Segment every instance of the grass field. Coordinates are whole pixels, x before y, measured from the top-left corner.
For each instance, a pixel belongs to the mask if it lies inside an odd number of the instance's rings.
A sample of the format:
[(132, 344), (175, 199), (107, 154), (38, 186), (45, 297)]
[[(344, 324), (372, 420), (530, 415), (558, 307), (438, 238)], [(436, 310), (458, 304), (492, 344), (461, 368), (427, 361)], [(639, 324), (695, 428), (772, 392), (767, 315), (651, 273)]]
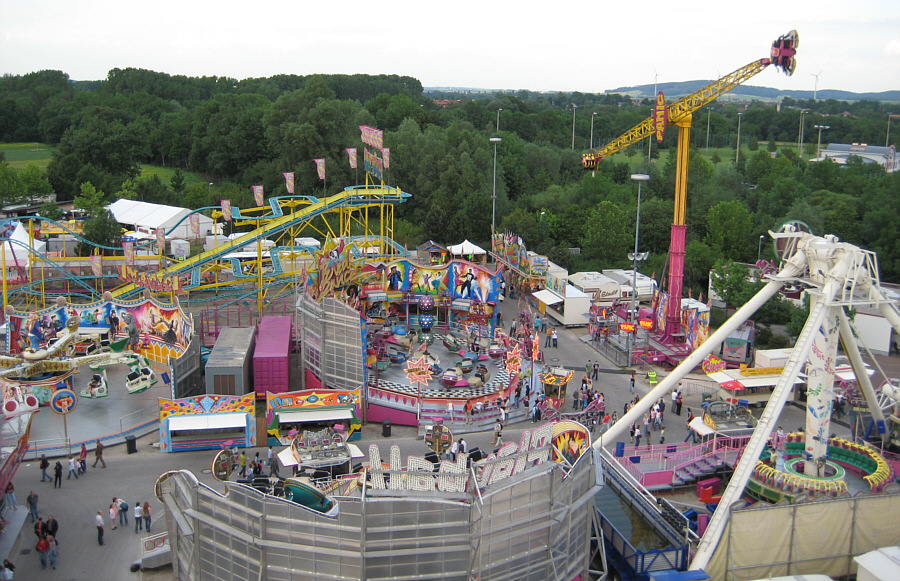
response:
[(12, 167), (18, 170), (22, 170), (30, 164), (46, 170), (51, 158), (53, 152), (52, 148), (44, 144), (36, 143), (18, 143), (6, 144), (0, 143), (0, 150), (4, 155), (7, 162)]
[[(0, 143), (0, 151), (4, 154), (6, 162), (13, 168), (21, 170), (30, 164), (46, 171), (55, 149), (45, 144), (37, 143)], [(169, 185), (176, 169), (172, 168), (146, 164), (142, 164), (140, 178), (145, 178), (156, 174), (165, 185)], [(198, 183), (207, 183), (207, 178), (200, 174), (183, 171), (186, 186)]]

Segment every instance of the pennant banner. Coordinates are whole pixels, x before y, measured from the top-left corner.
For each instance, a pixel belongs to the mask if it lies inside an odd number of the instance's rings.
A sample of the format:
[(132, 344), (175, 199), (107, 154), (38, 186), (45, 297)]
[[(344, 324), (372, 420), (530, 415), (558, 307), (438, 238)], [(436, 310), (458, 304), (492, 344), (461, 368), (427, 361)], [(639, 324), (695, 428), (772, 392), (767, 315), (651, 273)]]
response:
[(388, 148), (384, 148), (383, 151), (383, 165), (385, 169), (389, 169), (390, 167), (390, 149)]
[(161, 227), (156, 230), (157, 243), (159, 248), (161, 252), (164, 252), (165, 242), (165, 227)]
[(371, 152), (366, 148), (364, 148), (364, 163), (365, 171), (377, 179), (382, 179), (383, 171), (383, 160), (376, 154)]
[(102, 276), (102, 257), (99, 255), (90, 255), (90, 261), (91, 269), (95, 277), (99, 277)]
[(383, 131), (366, 125), (359, 126), (361, 133), (361, 139), (365, 145), (369, 145), (383, 151)]
[(286, 189), (289, 194), (294, 194), (294, 172), (284, 172), (283, 175), (284, 176)]
[(318, 159), (314, 159), (316, 166), (319, 179), (324, 180), (325, 178), (325, 158), (320, 158)]
[(349, 158), (349, 162), (351, 169), (357, 169), (357, 148), (347, 148), (346, 151)]
[(260, 185), (250, 186), (254, 196), (254, 200), (257, 206), (262, 206), (264, 202), (264, 186)]
[(124, 253), (125, 261), (129, 263), (134, 261), (134, 243), (129, 241), (130, 242), (123, 242), (123, 249)]
[[(223, 199), (221, 202), (221, 206), (223, 214), (223, 218), (226, 222), (230, 222), (232, 219), (231, 201)], [(191, 217), (193, 218), (193, 214)]]
[(192, 234), (195, 238), (200, 236), (200, 218), (198, 213), (194, 213), (190, 215), (190, 226)]

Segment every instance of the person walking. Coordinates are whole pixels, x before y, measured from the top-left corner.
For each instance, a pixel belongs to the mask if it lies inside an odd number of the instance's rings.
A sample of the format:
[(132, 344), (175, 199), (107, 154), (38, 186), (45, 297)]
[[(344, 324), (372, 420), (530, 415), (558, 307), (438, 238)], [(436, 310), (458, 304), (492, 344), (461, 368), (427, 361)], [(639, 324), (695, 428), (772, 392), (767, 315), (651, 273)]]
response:
[(137, 534), (139, 530), (143, 530), (143, 516), (142, 507), (140, 501), (136, 502), (133, 510), (133, 514), (135, 527), (135, 533)]
[(544, 346), (545, 348), (549, 348), (551, 346), (553, 330), (549, 327), (547, 327), (545, 335), (546, 337)]
[(86, 466), (87, 450), (86, 445), (82, 442), (78, 461), (79, 467), (79, 471), (78, 469), (79, 474), (86, 474)]
[(91, 467), (95, 467), (99, 461), (102, 465), (102, 468), (106, 468), (105, 460), (103, 458), (103, 451), (104, 447), (101, 441), (98, 438), (96, 442), (95, 455), (95, 461)]
[(113, 502), (117, 502), (117, 506), (119, 515), (119, 526), (128, 526), (128, 515), (129, 507), (126, 501), (116, 498)]
[(448, 450), (447, 457), (448, 460), (455, 462), (459, 451), (459, 444), (458, 440), (454, 440)]
[(35, 549), (38, 554), (42, 569), (46, 569), (48, 553), (50, 549), (50, 545), (47, 537), (43, 537), (38, 540)]
[(68, 459), (68, 467), (67, 480), (71, 478), (74, 475), (77, 480), (79, 478), (76, 466), (74, 457), (70, 455)]
[(599, 378), (599, 362), (595, 362), (592, 367), (591, 372), (591, 379), (596, 380), (600, 379)]
[(552, 340), (553, 348), (558, 348), (558, 334), (556, 329), (554, 328), (552, 332)]
[(54, 480), (47, 474), (47, 469), (49, 468), (50, 464), (48, 459), (47, 459), (45, 454), (42, 454), (39, 466), (41, 470), (42, 476), (41, 482), (50, 481)]
[(639, 447), (640, 445), (641, 434), (641, 430), (640, 426), (636, 426), (634, 431), (634, 435), (635, 447)]
[(48, 555), (49, 562), (52, 569), (56, 570), (56, 563), (58, 558), (59, 552), (59, 546), (58, 542), (54, 536), (48, 536), (46, 540), (47, 540), (49, 546)]
[(239, 475), (242, 477), (246, 477), (246, 471), (247, 467), (246, 456), (243, 449), (240, 454), (239, 461), (240, 468)]
[(42, 517), (38, 517), (38, 519), (33, 528), (35, 534), (39, 540), (44, 536), (45, 532), (45, 524)]
[(101, 546), (105, 545), (104, 540), (104, 530), (102, 510), (98, 510), (95, 517), (95, 521), (98, 533), (98, 544)]
[(47, 521), (45, 521), (44, 525), (43, 534), (54, 537), (58, 537), (59, 525), (58, 521), (51, 515), (48, 515)]
[(11, 480), (7, 486), (5, 490), (6, 507), (8, 510), (11, 506), (15, 510), (17, 510), (17, 505), (15, 495), (15, 489)]
[(675, 405), (675, 409), (676, 415), (680, 416), (682, 408), (683, 402), (682, 392), (681, 394), (680, 390), (677, 394)]
[(502, 429), (503, 425), (500, 419), (498, 419), (496, 424), (494, 428), (494, 432), (493, 436), (492, 445), (498, 445), (502, 443)]
[(274, 453), (272, 446), (269, 446), (267, 453), (267, 461), (269, 469), (268, 476), (271, 478), (274, 474), (274, 476), (278, 476), (278, 471), (277, 460)]
[(32, 524), (39, 518), (38, 511), (38, 506), (39, 496), (32, 491), (31, 490), (27, 498), (27, 504)]
[(62, 467), (61, 462), (57, 461), (54, 467), (54, 488), (61, 488), (61, 483)]
[(151, 522), (151, 506), (149, 502), (145, 501), (143, 504), (142, 512), (143, 512), (145, 531), (150, 534)]
[(632, 374), (629, 381), (629, 389), (631, 393), (636, 393), (635, 386), (635, 379), (634, 374)]

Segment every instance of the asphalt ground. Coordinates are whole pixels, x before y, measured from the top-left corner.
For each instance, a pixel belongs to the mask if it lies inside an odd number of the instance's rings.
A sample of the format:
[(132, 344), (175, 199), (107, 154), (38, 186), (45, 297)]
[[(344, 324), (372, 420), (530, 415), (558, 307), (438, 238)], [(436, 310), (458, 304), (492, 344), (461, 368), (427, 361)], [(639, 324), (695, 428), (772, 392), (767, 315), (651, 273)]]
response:
[[(89, 455), (88, 472), (78, 479), (66, 480), (64, 471), (62, 487), (54, 490), (52, 483), (40, 483), (41, 475), (36, 461), (22, 462), (14, 479), (19, 511), (26, 511), (25, 500), (31, 489), (40, 494), (39, 511), (41, 516), (53, 515), (60, 524), (59, 534), (60, 552), (56, 570), (42, 570), (34, 546), (36, 542), (32, 525), (26, 520), (8, 557), (16, 566), (16, 579), (86, 580), (173, 579), (170, 566), (157, 571), (130, 572), (130, 565), (139, 558), (143, 534), (134, 534), (133, 517), (129, 513), (129, 525), (111, 531), (106, 514), (113, 497), (123, 497), (132, 508), (138, 501), (149, 500), (153, 508), (153, 533), (162, 532), (166, 526), (164, 510), (152, 493), (157, 476), (170, 469), (189, 469), (203, 482), (224, 493), (224, 484), (213, 480), (209, 466), (216, 451), (185, 452), (164, 454), (154, 447), (158, 440), (158, 432), (137, 438), (137, 454), (127, 455), (125, 445), (108, 446), (105, 451), (107, 468), (92, 468), (93, 457)], [(601, 360), (601, 367), (614, 368), (611, 363), (602, 359), (592, 347), (581, 340), (585, 329), (559, 330), (559, 347), (545, 350), (546, 363), (582, 369), (587, 360)], [(378, 444), (384, 458), (390, 445), (398, 445), (402, 456), (427, 454), (427, 447), (416, 435), (416, 427), (394, 425), (390, 438), (383, 437), (380, 424), (364, 425), (359, 446), (367, 454), (370, 443)], [(618, 410), (621, 417), (624, 403), (633, 397), (628, 388), (628, 374), (602, 374), (595, 384), (605, 395), (609, 410)], [(673, 422), (667, 406), (666, 438), (669, 442), (682, 441), (687, 434), (683, 416)], [(779, 421), (788, 430), (804, 425), (804, 411), (794, 406), (786, 406)], [(492, 432), (486, 431), (465, 436), (470, 447), (491, 450)], [(518, 441), (522, 430), (532, 428), (528, 421), (507, 426), (504, 432), (504, 441)], [(103, 510), (105, 526), (105, 546), (98, 546), (94, 516)], [(900, 357), (878, 358), (891, 376), (900, 375)], [(514, 301), (506, 300), (502, 308), (508, 328), (516, 308)], [(700, 409), (700, 394), (687, 394), (684, 408)], [(643, 374), (637, 373), (638, 394), (648, 393), (650, 387)], [(839, 435), (850, 436), (847, 427), (835, 424), (832, 430)], [(571, 412), (572, 402), (569, 396), (563, 408)], [(251, 455), (258, 450), (263, 458), (266, 448), (250, 449)], [(578, 387), (581, 374), (576, 374), (573, 384)]]

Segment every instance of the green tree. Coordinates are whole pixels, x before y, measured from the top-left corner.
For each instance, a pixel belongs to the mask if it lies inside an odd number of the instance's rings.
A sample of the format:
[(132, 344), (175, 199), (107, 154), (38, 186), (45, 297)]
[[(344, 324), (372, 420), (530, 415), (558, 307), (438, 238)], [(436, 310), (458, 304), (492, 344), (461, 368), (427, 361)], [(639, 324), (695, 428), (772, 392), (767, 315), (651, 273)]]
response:
[(63, 212), (56, 203), (51, 202), (47, 202), (40, 207), (38, 213), (41, 217), (57, 221), (63, 220)]
[(632, 240), (627, 229), (628, 220), (619, 206), (609, 201), (604, 201), (591, 210), (583, 229), (581, 241), (582, 252), (587, 260), (597, 263), (603, 267), (618, 265), (622, 265), (627, 262), (627, 254), (629, 250), (629, 244)]
[(98, 190), (89, 182), (84, 182), (80, 188), (80, 195), (75, 196), (73, 202), (76, 208), (82, 209), (93, 216), (98, 215), (103, 208), (104, 202), (104, 193)]
[(753, 222), (749, 211), (739, 201), (733, 200), (718, 203), (708, 211), (708, 231), (706, 239), (707, 244), (719, 254), (732, 260), (745, 260), (749, 258), (750, 252), (748, 246), (752, 246), (753, 234)]
[(710, 282), (717, 295), (730, 307), (740, 308), (757, 292), (756, 287), (750, 279), (749, 268), (743, 264), (726, 260), (714, 268), (710, 276)]
[[(101, 245), (111, 247), (118, 247), (120, 244), (120, 236), (121, 228), (110, 211), (106, 209), (101, 209), (84, 223), (82, 237), (94, 245)], [(88, 243), (80, 241), (77, 247), (78, 256), (87, 256), (91, 254), (94, 248)], [(105, 254), (109, 252), (108, 250), (101, 250), (101, 254)]]
[(176, 168), (170, 181), (170, 186), (172, 190), (175, 194), (179, 195), (183, 193), (185, 188), (185, 181), (183, 173), (180, 168)]

